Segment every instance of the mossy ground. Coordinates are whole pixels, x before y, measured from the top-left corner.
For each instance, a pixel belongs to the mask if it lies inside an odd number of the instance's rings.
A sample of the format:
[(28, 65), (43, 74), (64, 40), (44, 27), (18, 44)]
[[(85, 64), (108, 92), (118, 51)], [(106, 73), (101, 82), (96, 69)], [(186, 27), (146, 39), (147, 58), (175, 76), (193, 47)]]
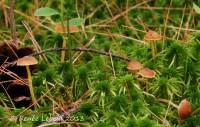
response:
[[(42, 50), (53, 48), (61, 48), (65, 43), (64, 47), (71, 48), (78, 48), (82, 47), (91, 48), (108, 52), (133, 60), (138, 60), (146, 67), (150, 68), (156, 72), (156, 77), (149, 79), (138, 77), (136, 73), (130, 72), (127, 68), (128, 61), (118, 59), (113, 57), (90, 52), (70, 51), (65, 52), (64, 62), (61, 60), (63, 57), (60, 52), (49, 52), (35, 56), (39, 62), (32, 74), (32, 79), (35, 96), (39, 104), (32, 108), (23, 105), (17, 108), (11, 103), (15, 100), (9, 98), (5, 93), (0, 93), (0, 126), (37, 126), (47, 121), (54, 116), (67, 112), (71, 109), (77, 109), (77, 111), (66, 117), (64, 122), (54, 125), (55, 122), (49, 124), (53, 127), (61, 126), (88, 127), (147, 127), (196, 127), (200, 125), (200, 118), (199, 111), (200, 103), (199, 99), (200, 95), (200, 35), (199, 31), (200, 25), (200, 15), (193, 8), (193, 3), (200, 7), (200, 1), (196, 0), (108, 0), (64, 0), (64, 5), (62, 9), (60, 1), (54, 0), (49, 1), (45, 0), (40, 1), (36, 0), (16, 0), (15, 13), (15, 18), (17, 34), (17, 40), (21, 47), (32, 46), (36, 49), (35, 45), (33, 41), (22, 22), (23, 21), (31, 28), (32, 34)], [(9, 13), (9, 0), (1, 1), (0, 22), (0, 37), (1, 43), (11, 40), (10, 28), (7, 24)], [(66, 34), (55, 32), (55, 24), (72, 19), (74, 18), (81, 18), (85, 19), (84, 25), (78, 27), (80, 31)], [(183, 99), (187, 99), (190, 103), (194, 112), (186, 119), (180, 120), (177, 109), (169, 104), (172, 102), (178, 105)], [(150, 30), (154, 31), (162, 35), (162, 39), (156, 42), (157, 53), (153, 59), (150, 44), (143, 44), (145, 34)], [(38, 17), (34, 16), (34, 12), (41, 7), (50, 7), (64, 13), (62, 14), (49, 17)]]

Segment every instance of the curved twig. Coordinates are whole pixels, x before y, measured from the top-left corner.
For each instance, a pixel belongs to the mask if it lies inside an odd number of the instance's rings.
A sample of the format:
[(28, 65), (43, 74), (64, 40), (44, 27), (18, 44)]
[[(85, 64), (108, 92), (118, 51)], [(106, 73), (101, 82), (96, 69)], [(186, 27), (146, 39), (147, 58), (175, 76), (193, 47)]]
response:
[(94, 53), (108, 56), (112, 56), (112, 57), (126, 61), (130, 61), (130, 59), (117, 55), (113, 54), (112, 52), (108, 52), (104, 51), (91, 48), (48, 48), (50, 49), (43, 50), (39, 52), (37, 52), (33, 54), (32, 55), (32, 56), (36, 56), (41, 55), (48, 52), (53, 52), (66, 51), (70, 50), (75, 51), (81, 51), (90, 52)]

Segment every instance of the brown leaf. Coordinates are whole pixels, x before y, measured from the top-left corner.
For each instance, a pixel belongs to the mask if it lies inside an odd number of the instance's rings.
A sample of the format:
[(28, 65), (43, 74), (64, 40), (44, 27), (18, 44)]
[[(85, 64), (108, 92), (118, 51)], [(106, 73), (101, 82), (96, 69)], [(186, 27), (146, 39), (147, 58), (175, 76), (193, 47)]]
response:
[(21, 58), (19, 58), (16, 62), (18, 67), (19, 66), (23, 66), (34, 65), (38, 63), (37, 59), (35, 57), (31, 56), (25, 56)]

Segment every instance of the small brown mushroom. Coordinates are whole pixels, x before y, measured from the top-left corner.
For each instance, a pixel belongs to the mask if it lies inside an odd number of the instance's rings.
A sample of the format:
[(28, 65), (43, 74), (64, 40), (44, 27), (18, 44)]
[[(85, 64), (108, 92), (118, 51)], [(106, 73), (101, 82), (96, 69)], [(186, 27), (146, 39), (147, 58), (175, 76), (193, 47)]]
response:
[(144, 68), (142, 69), (137, 73), (143, 77), (148, 78), (154, 78), (156, 74), (156, 72), (148, 68)]
[(192, 108), (191, 108), (190, 104), (187, 99), (185, 99), (181, 101), (178, 107), (178, 112), (179, 116), (181, 119), (185, 119), (189, 116), (190, 116), (192, 112)]
[(162, 36), (156, 32), (151, 30), (149, 30), (144, 37), (144, 40), (147, 41), (152, 41), (161, 40), (162, 38)]
[(38, 63), (37, 59), (35, 57), (31, 56), (24, 56), (24, 57), (17, 59), (16, 63), (18, 67), (19, 66), (25, 66), (27, 71), (28, 79), (28, 84), (31, 97), (33, 105), (34, 104), (38, 104), (34, 95), (32, 80), (31, 72), (29, 67), (30, 65), (34, 65)]
[(140, 62), (136, 60), (133, 60), (129, 62), (127, 68), (127, 69), (131, 71), (135, 71), (139, 70), (143, 68), (143, 66)]
[(161, 40), (162, 38), (162, 36), (156, 32), (151, 30), (149, 31), (148, 31), (144, 37), (144, 39), (145, 41), (150, 43), (152, 54), (152, 56), (154, 59), (157, 52), (157, 50), (156, 46), (155, 41)]

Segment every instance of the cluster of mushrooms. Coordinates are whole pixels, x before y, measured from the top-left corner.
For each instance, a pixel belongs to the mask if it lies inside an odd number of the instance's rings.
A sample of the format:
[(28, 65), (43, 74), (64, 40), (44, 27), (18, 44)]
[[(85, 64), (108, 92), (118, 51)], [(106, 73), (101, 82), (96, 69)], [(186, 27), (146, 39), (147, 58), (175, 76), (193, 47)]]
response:
[(156, 76), (156, 72), (155, 71), (143, 66), (144, 65), (139, 62), (140, 61), (135, 60), (133, 60), (129, 62), (127, 68), (128, 70), (137, 74), (145, 78), (154, 78)]
[[(156, 72), (155, 71), (150, 69), (146, 67), (137, 60), (132, 60), (128, 63), (127, 68), (127, 69), (135, 74), (137, 75), (135, 76), (141, 76), (142, 78), (146, 78), (146, 79), (150, 78), (154, 78), (156, 76)], [(152, 58), (156, 58), (155, 57), (157, 53), (157, 50), (155, 41), (158, 41), (162, 39), (162, 36), (154, 31), (150, 31), (152, 30), (148, 31), (144, 37), (144, 41), (148, 43), (145, 44), (147, 44), (149, 43), (151, 48), (152, 54)], [(181, 120), (183, 120), (191, 116), (192, 112), (192, 108), (188, 100), (187, 99), (183, 99), (180, 103), (180, 104), (176, 106), (176, 108), (178, 112), (178, 114)]]

